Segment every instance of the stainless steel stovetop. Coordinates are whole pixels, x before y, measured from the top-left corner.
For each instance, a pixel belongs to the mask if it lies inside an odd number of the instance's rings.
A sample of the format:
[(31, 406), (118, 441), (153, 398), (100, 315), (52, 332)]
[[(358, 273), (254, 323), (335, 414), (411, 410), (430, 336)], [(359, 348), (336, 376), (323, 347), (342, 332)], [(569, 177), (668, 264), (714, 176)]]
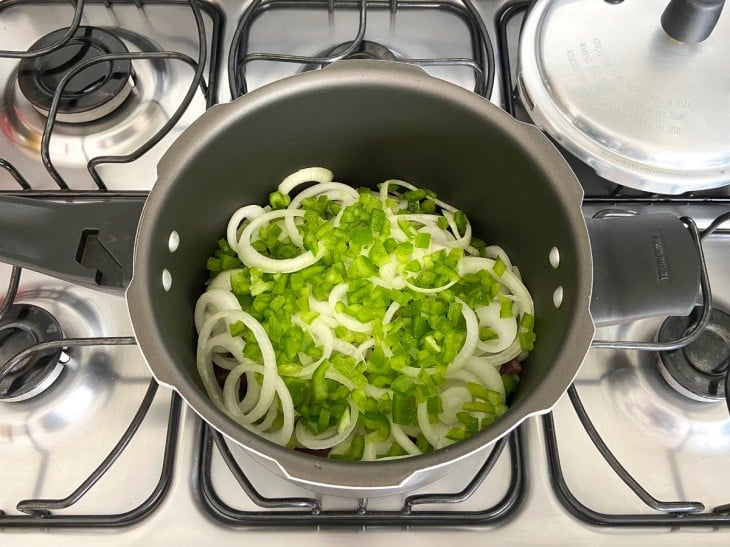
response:
[[(0, 400), (0, 544), (17, 546), (98, 544), (111, 545), (280, 545), (293, 540), (299, 545), (368, 545), (377, 542), (417, 545), (507, 542), (514, 545), (728, 544), (730, 537), (729, 483), (730, 421), (724, 403), (695, 403), (671, 389), (657, 371), (654, 353), (592, 349), (573, 385), (595, 429), (623, 468), (653, 497), (664, 502), (700, 502), (703, 508), (682, 503), (656, 511), (640, 500), (594, 447), (567, 393), (548, 418), (532, 418), (482, 462), (469, 461), (457, 472), (412, 495), (433, 495), (362, 500), (318, 498), (275, 477), (212, 434), (180, 401), (163, 388), (156, 391), (142, 356), (134, 345), (123, 299), (73, 286), (30, 271), (22, 271), (13, 303), (37, 306), (53, 315), (67, 340), (57, 342), (58, 378), (42, 394), (13, 402)], [(338, 54), (358, 33), (360, 1), (336, 2), (332, 12), (327, 0), (270, 0), (263, 2), (76, 2), (81, 25), (99, 27), (115, 34), (132, 54), (131, 72), (121, 78), (128, 96), (114, 112), (83, 123), (56, 122), (48, 134), (47, 120), (19, 89), (19, 59), (0, 51), (0, 191), (28, 193), (44, 200), (60, 192), (90, 200), (102, 188), (106, 199), (148, 190), (154, 182), (156, 163), (170, 142), (209, 106), (317, 64), (281, 62), (261, 53), (324, 57)], [(503, 1), (368, 2), (365, 55), (385, 44), (399, 57), (417, 58), (430, 74), (486, 94), (492, 102), (520, 114), (511, 97), (517, 39), (526, 3)], [(578, 162), (572, 162), (586, 190), (585, 215), (607, 208), (693, 216), (701, 229), (730, 208), (728, 188), (668, 199), (622, 189), (599, 179)], [(44, 35), (73, 24), (75, 9), (71, 2), (0, 1), (0, 50), (25, 51)], [(727, 224), (707, 239), (704, 246), (715, 306), (730, 312), (730, 235)], [(596, 338), (652, 340), (662, 320), (647, 320), (630, 325), (600, 329)], [(0, 263), (0, 316), (15, 279), (12, 267)], [(465, 501), (446, 504), (443, 494), (458, 494), (483, 474), (485, 478)], [(494, 88), (489, 92), (489, 57), (482, 30), (487, 30), (495, 51)], [(110, 455), (126, 438), (125, 432), (136, 420), (141, 423), (113, 462)], [(17, 352), (0, 331), (1, 362)], [(47, 76), (40, 83), (53, 90), (61, 78)], [(99, 467), (109, 469), (96, 482), (90, 479)], [(284, 497), (299, 500), (295, 507), (280, 503)], [(229, 55), (233, 42), (246, 44)], [(0, 380), (2, 393), (13, 388)]]

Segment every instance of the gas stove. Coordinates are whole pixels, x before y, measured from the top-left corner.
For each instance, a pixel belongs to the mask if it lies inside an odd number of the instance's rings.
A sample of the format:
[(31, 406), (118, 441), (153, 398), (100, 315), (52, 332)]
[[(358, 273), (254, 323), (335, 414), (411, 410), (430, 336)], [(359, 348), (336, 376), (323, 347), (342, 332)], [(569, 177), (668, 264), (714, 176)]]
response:
[[(730, 227), (726, 222), (702, 241), (713, 306), (710, 326), (692, 346), (672, 354), (597, 348), (590, 351), (572, 387), (547, 416), (532, 418), (482, 458), (418, 491), (390, 497), (354, 500), (314, 494), (275, 477), (208, 427), (170, 391), (156, 386), (135, 343), (123, 299), (0, 263), (0, 542), (15, 545), (78, 545), (85, 540), (112, 545), (284, 544), (333, 545), (396, 541), (404, 545), (505, 542), (516, 545), (726, 544), (730, 541), (730, 498), (725, 478), (730, 460), (730, 418), (722, 397), (722, 375), (730, 360)], [(145, 195), (155, 182), (157, 161), (175, 138), (210, 106), (229, 101), (267, 83), (347, 57), (406, 60), (437, 76), (484, 96), (518, 118), (528, 119), (515, 94), (517, 45), (528, 2), (510, 1), (331, 0), (197, 1), (6, 1), (0, 8), (0, 192), (44, 199), (110, 200)], [(675, 196), (653, 195), (609, 183), (568, 153), (568, 159), (585, 189), (584, 214), (664, 212), (693, 218), (701, 231), (730, 209), (730, 187)], [(597, 330), (597, 340), (672, 340), (687, 327), (687, 320), (658, 318)], [(680, 354), (702, 373), (689, 374), (675, 362)]]

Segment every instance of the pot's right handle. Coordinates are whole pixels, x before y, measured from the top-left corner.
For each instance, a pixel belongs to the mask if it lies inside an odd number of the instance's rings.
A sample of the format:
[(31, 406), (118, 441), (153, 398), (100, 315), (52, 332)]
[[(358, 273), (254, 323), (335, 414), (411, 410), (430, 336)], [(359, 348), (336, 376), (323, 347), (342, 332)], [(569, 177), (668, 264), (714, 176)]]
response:
[(700, 268), (701, 260), (698, 247), (684, 223), (674, 215), (663, 213), (587, 219), (593, 258), (593, 291), (590, 309), (595, 323), (600, 326), (621, 323), (659, 315), (688, 315), (697, 303), (700, 283)]

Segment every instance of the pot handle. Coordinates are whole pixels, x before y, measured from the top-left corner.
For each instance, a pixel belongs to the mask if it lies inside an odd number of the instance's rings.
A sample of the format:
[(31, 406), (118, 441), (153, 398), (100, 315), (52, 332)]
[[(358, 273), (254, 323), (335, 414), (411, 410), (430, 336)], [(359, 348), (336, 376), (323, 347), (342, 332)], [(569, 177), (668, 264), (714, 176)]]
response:
[(667, 213), (620, 216), (611, 213), (587, 220), (593, 259), (593, 291), (590, 308), (594, 322), (599, 326), (617, 324), (659, 315), (688, 315), (696, 304), (699, 292), (701, 259), (698, 248), (689, 231), (678, 217)]
[(0, 261), (27, 268), (79, 285), (116, 291), (124, 291), (131, 279), (135, 236), (138, 223), (145, 201), (145, 197), (133, 197), (108, 201), (92, 200), (74, 201), (12, 196), (0, 196)]

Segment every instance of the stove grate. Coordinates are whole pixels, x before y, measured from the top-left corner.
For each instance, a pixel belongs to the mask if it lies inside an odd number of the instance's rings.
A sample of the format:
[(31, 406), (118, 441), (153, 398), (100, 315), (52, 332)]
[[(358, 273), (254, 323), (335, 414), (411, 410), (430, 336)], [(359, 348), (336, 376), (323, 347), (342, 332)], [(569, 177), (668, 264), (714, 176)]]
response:
[[(219, 8), (209, 3), (198, 0), (159, 0), (142, 2), (138, 0), (78, 0), (75, 4), (73, 19), (64, 36), (57, 42), (43, 49), (35, 51), (18, 51), (0, 50), (0, 58), (29, 59), (57, 50), (70, 40), (79, 27), (86, 4), (100, 4), (111, 10), (115, 4), (132, 4), (142, 10), (145, 4), (166, 5), (188, 5), (194, 17), (197, 30), (198, 56), (194, 59), (178, 51), (159, 51), (107, 54), (99, 56), (76, 65), (62, 78), (55, 92), (42, 137), (40, 153), (45, 168), (61, 190), (69, 190), (69, 184), (56, 168), (50, 156), (50, 143), (56, 123), (63, 90), (73, 77), (83, 70), (102, 62), (145, 60), (167, 60), (186, 63), (194, 71), (188, 90), (175, 111), (158, 131), (134, 151), (123, 155), (109, 155), (94, 157), (87, 163), (87, 170), (99, 190), (106, 191), (107, 186), (97, 169), (101, 164), (127, 164), (139, 159), (163, 139), (178, 122), (192, 101), (198, 88), (202, 90), (208, 108), (214, 104), (217, 87), (217, 67), (224, 17)], [(26, 193), (32, 192), (31, 186), (18, 169), (5, 159), (0, 158), (0, 169), (6, 170)], [(12, 0), (0, 3), (0, 21), (2, 17), (2, 11), (13, 6), (35, 5), (40, 3), (27, 0)], [(203, 17), (203, 12), (213, 21), (213, 29), (210, 41), (211, 47), (209, 52)], [(44, 0), (47, 5), (66, 4), (65, 0)], [(208, 54), (210, 56), (207, 82), (203, 75)]]
[[(459, 3), (443, 0), (426, 2), (401, 0), (255, 0), (247, 9), (238, 22), (229, 54), (228, 69), (231, 96), (236, 98), (248, 92), (246, 68), (253, 61), (270, 61), (299, 64), (307, 66), (318, 65), (324, 66), (360, 51), (365, 41), (365, 29), (369, 10), (390, 12), (394, 16), (399, 12), (419, 10), (437, 10), (453, 14), (461, 18), (467, 26), (471, 37), (472, 49), (471, 58), (399, 58), (400, 61), (420, 66), (463, 66), (471, 69), (475, 75), (475, 86), (474, 91), (485, 97), (490, 97), (494, 83), (495, 64), (492, 42), (483, 20), (470, 0), (463, 0)], [(337, 10), (358, 10), (359, 16), (358, 30), (353, 40), (347, 43), (347, 47), (316, 55), (308, 56), (262, 52), (248, 52), (249, 36), (257, 18), (265, 12), (288, 9), (326, 10), (331, 15)]]
[[(316, 498), (267, 498), (258, 492), (246, 474), (239, 466), (222, 436), (203, 424), (201, 429), (198, 461), (195, 484), (205, 512), (215, 520), (229, 526), (401, 526), (493, 525), (515, 513), (519, 507), (526, 493), (524, 474), (524, 458), (518, 430), (496, 442), (492, 451), (466, 487), (461, 492), (414, 495), (407, 497), (399, 510), (369, 510), (367, 498), (360, 499), (357, 508), (352, 510), (323, 510)], [(479, 510), (460, 508), (458, 504), (470, 498), (487, 477), (508, 445), (511, 464), (511, 474), (508, 488), (504, 496), (494, 506)], [(223, 501), (216, 491), (211, 474), (211, 468), (214, 447), (218, 451), (235, 481), (239, 484), (249, 499), (262, 509), (253, 510), (236, 510)], [(414, 507), (437, 504), (452, 504), (454, 509), (425, 510)]]

